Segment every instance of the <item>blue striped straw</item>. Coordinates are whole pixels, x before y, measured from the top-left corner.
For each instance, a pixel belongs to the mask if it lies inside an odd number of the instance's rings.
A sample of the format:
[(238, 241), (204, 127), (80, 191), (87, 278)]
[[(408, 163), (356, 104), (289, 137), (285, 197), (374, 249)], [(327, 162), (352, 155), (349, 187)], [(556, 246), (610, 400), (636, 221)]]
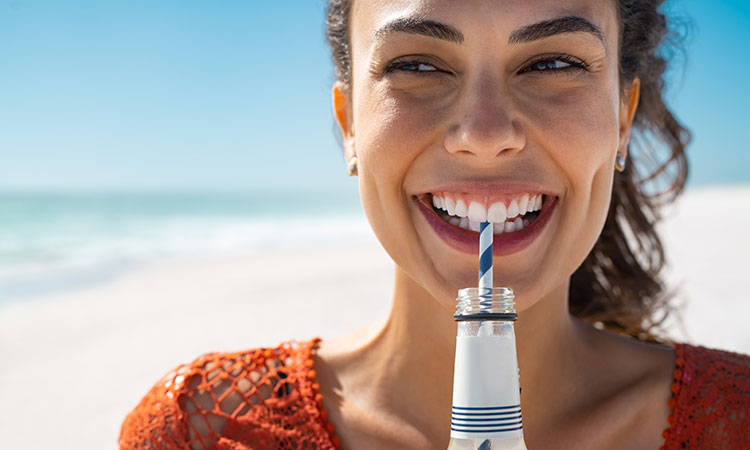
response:
[[(493, 256), (492, 252), (493, 244), (493, 223), (489, 222), (482, 222), (480, 225), (479, 252), (479, 290), (486, 292), (484, 288), (492, 289), (493, 285)], [(480, 303), (482, 310), (490, 308), (491, 302), (491, 298), (488, 294)]]

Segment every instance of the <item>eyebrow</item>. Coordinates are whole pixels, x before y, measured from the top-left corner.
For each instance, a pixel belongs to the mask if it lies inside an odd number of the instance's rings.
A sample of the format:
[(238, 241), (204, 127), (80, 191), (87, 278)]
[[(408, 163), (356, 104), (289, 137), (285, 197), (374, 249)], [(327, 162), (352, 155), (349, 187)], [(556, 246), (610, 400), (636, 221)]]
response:
[(416, 17), (405, 17), (398, 18), (386, 24), (375, 32), (375, 37), (394, 32), (401, 32), (426, 36), (444, 40), (458, 44), (462, 44), (464, 40), (464, 36), (458, 29), (453, 26), (430, 20)]
[(584, 18), (577, 16), (567, 16), (540, 22), (526, 26), (512, 32), (508, 40), (509, 44), (523, 43), (537, 40), (564, 33), (579, 32), (584, 32), (589, 33), (597, 38), (604, 44), (604, 34), (600, 28)]
[[(600, 28), (584, 18), (577, 16), (566, 16), (563, 17), (540, 22), (523, 27), (512, 32), (507, 43), (512, 44), (525, 43), (553, 36), (559, 34), (575, 32), (584, 32), (592, 34), (604, 44), (604, 34)], [(464, 35), (454, 26), (427, 19), (416, 17), (401, 17), (387, 23), (375, 32), (376, 37), (395, 32), (401, 32), (426, 36), (460, 44), (464, 43)]]

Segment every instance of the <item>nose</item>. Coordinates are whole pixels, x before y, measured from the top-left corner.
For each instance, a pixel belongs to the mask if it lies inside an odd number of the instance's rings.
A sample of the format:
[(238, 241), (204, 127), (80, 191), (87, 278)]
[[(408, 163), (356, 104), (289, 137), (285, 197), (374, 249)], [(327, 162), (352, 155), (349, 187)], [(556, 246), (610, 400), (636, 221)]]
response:
[(516, 153), (525, 147), (526, 139), (521, 124), (516, 115), (514, 106), (509, 94), (504, 94), (503, 87), (498, 80), (485, 77), (466, 88), (458, 109), (458, 120), (450, 126), (444, 140), (445, 149), (453, 154), (477, 157), (483, 160), (492, 160), (503, 154)]

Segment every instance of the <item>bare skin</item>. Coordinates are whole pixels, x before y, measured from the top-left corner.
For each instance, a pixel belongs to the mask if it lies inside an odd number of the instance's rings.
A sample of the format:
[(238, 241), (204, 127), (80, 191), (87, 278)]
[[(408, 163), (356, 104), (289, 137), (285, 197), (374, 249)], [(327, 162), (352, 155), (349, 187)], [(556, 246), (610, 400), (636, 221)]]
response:
[[(457, 289), (475, 285), (477, 257), (448, 246), (425, 221), (414, 200), (441, 182), (507, 180), (533, 183), (553, 192), (560, 202), (544, 231), (530, 245), (512, 254), (494, 258), (496, 284), (514, 288), (520, 318), (516, 326), (526, 444), (531, 449), (657, 449), (663, 442), (661, 431), (666, 428), (674, 352), (668, 347), (645, 344), (600, 330), (571, 317), (567, 309), (569, 278), (593, 247), (604, 224), (610, 200), (616, 152), (625, 153), (639, 92), (638, 79), (620, 87), (617, 60), (618, 26), (614, 6), (608, 2), (577, 0), (566, 2), (477, 0), (458, 2), (448, 0), (392, 1), (356, 0), (351, 20), (352, 85), (334, 85), (334, 106), (348, 158), (358, 156), (360, 190), (364, 208), (375, 233), (396, 264), (392, 311), (386, 322), (321, 345), (316, 365), (326, 408), (345, 449), (434, 449), (448, 446), (456, 326), (452, 319)], [(533, 23), (571, 16), (583, 18), (601, 32), (569, 31), (513, 43), (514, 33)], [(410, 32), (381, 30), (397, 18), (419, 18), (450, 25), (463, 36), (452, 40)]]

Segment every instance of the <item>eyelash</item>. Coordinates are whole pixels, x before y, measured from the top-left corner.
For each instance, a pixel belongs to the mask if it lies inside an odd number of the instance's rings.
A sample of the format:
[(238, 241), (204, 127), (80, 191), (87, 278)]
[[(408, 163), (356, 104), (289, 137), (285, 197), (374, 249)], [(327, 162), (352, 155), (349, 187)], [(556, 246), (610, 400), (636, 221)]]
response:
[[(519, 73), (525, 73), (534, 71), (543, 72), (556, 72), (574, 70), (588, 70), (588, 64), (584, 61), (565, 54), (558, 54), (554, 55), (543, 55), (538, 57), (527, 64), (524, 68), (519, 71)], [(547, 63), (554, 62), (559, 61), (566, 63), (569, 66), (555, 69), (534, 69), (541, 63)]]
[[(565, 54), (559, 54), (555, 55), (543, 55), (529, 62), (519, 73), (524, 73), (536, 71), (539, 72), (548, 72), (552, 73), (573, 70), (588, 70), (588, 64), (584, 61)], [(437, 68), (432, 64), (418, 59), (411, 59), (409, 60), (395, 60), (387, 65), (384, 71), (386, 74), (398, 71), (416, 73), (446, 73)], [(554, 69), (536, 69), (533, 67), (543, 63), (550, 63), (551, 62), (560, 61), (568, 64), (568, 66)], [(418, 67), (421, 65), (427, 65), (434, 68), (434, 70), (415, 70), (403, 69), (403, 66), (413, 65)]]
[[(397, 70), (407, 72), (419, 73), (438, 72), (443, 72), (435, 67), (434, 65), (424, 61), (418, 60), (395, 60), (387, 65), (384, 71), (386, 73), (391, 73)], [(434, 68), (435, 70), (420, 71), (420, 70), (401, 70), (402, 66), (413, 65), (417, 66), (422, 65), (428, 65)]]

